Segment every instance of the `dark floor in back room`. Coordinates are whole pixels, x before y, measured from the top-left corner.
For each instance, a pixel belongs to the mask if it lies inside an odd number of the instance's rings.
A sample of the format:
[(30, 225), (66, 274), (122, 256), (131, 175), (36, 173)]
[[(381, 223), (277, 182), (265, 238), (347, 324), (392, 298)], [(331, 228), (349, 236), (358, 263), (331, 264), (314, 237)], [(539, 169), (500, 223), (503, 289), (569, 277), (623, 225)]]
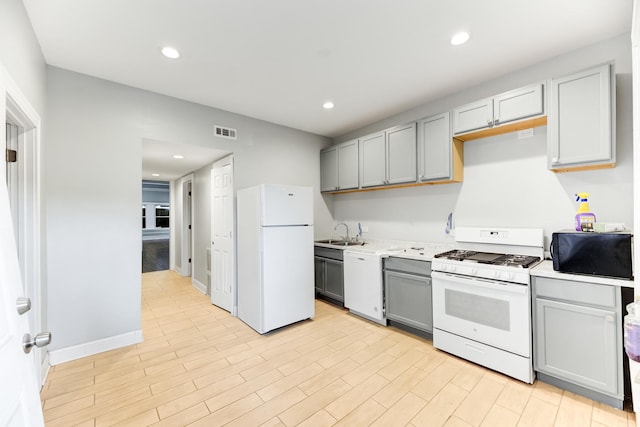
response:
[(169, 239), (165, 239), (161, 240), (153, 240), (143, 241), (142, 260), (142, 271), (143, 273), (156, 271), (167, 270), (169, 269)]

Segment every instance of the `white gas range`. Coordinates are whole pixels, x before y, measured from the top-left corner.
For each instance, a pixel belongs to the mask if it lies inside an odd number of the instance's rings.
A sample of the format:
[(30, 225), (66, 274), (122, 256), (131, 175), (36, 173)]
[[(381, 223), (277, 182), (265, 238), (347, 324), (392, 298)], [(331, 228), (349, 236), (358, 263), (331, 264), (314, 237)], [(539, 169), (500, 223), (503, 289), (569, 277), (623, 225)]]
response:
[(433, 343), (435, 347), (528, 383), (533, 383), (535, 378), (532, 365), (530, 276), (529, 269), (542, 261), (544, 252), (543, 229), (522, 229), (487, 227), (456, 227), (456, 249), (435, 255), (432, 264), (433, 314)]

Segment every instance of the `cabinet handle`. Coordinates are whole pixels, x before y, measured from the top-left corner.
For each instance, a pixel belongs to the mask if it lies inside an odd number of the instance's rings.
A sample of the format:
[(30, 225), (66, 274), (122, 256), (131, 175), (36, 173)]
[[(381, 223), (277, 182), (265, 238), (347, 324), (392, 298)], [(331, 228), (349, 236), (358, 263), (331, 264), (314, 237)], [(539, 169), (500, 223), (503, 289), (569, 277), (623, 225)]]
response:
[(487, 121), (487, 126), (491, 127), (493, 124), (494, 123), (490, 120)]
[(494, 125), (498, 125), (499, 121), (499, 118), (496, 118), (493, 123)]
[(559, 162), (559, 158), (558, 157), (554, 157), (551, 159), (552, 163), (557, 163)]

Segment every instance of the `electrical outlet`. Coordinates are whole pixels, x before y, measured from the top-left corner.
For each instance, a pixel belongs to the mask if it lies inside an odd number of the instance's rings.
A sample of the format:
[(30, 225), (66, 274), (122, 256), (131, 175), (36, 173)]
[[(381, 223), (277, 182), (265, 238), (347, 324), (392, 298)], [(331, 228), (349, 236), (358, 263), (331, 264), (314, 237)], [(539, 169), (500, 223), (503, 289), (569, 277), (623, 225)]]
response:
[(530, 138), (534, 136), (534, 129), (532, 128), (529, 129), (521, 130), (517, 132), (517, 135), (518, 139), (523, 139)]

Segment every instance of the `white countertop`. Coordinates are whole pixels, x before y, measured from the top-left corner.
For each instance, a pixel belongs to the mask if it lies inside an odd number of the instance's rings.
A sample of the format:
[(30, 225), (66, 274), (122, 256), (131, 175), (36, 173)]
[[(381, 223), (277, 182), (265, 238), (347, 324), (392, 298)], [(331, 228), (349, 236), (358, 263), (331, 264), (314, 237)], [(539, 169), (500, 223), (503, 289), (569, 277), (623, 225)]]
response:
[(434, 255), (443, 252), (453, 249), (453, 244), (445, 243), (435, 243), (408, 241), (386, 240), (366, 240), (364, 245), (352, 245), (350, 246), (336, 245), (314, 242), (315, 246), (336, 249), (341, 249), (346, 251), (364, 253), (374, 253), (383, 256), (393, 256), (420, 260), (431, 261)]
[(589, 283), (600, 284), (622, 287), (634, 287), (634, 280), (628, 280), (598, 276), (564, 273), (553, 270), (553, 264), (551, 260), (546, 260), (530, 270), (531, 276), (545, 277), (550, 278), (564, 280), (569, 280)]

